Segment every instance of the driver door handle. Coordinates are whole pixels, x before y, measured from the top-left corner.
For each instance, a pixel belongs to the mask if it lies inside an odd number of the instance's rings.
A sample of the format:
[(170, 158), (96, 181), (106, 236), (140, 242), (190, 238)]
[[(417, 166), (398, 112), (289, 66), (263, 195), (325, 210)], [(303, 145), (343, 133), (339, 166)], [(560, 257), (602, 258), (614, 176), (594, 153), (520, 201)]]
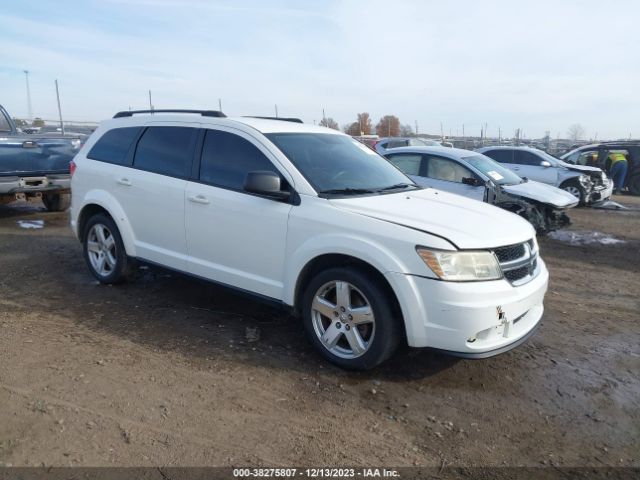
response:
[(206, 205), (210, 204), (210, 203), (209, 199), (202, 195), (190, 195), (192, 196), (188, 196), (188, 200), (194, 203), (202, 204)]
[(127, 186), (132, 186), (132, 181), (127, 178), (121, 178), (115, 181), (120, 185)]

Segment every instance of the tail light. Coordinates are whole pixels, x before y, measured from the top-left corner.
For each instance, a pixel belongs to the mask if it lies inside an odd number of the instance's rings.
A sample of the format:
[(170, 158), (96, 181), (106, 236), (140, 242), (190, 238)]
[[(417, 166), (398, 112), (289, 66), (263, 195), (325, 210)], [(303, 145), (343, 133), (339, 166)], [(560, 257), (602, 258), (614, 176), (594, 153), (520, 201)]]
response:
[(70, 175), (73, 176), (75, 172), (77, 167), (76, 163), (72, 160), (71, 159), (69, 166)]

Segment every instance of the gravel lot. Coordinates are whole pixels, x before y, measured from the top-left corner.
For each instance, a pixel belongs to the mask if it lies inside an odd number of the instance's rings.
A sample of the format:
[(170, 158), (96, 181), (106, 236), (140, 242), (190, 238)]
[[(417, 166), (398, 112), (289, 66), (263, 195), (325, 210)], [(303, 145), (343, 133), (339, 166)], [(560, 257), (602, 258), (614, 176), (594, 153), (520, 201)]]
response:
[(512, 352), (486, 360), (459, 360), (424, 350), (407, 350), (374, 372), (348, 373), (328, 365), (312, 350), (297, 322), (278, 311), (203, 282), (157, 270), (141, 270), (137, 282), (115, 287), (97, 285), (82, 262), (80, 245), (68, 230), (66, 214), (46, 214), (38, 204), (0, 206), (0, 462), (5, 465), (110, 465), (395, 466), (640, 465), (640, 302), (640, 198), (617, 197), (632, 209), (621, 212), (585, 209), (572, 211), (572, 232), (602, 232), (626, 243), (571, 245), (565, 240), (542, 239), (540, 248), (552, 275), (542, 327), (532, 340)]

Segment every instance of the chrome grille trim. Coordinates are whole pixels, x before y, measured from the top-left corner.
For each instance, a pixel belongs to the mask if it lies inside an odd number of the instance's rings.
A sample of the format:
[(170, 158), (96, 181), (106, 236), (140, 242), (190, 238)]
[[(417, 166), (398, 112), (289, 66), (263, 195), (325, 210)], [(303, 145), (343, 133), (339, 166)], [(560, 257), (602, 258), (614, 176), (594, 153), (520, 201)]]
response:
[(515, 251), (523, 251), (522, 255), (516, 258), (499, 262), (501, 269), (506, 280), (510, 282), (513, 286), (519, 286), (527, 283), (537, 276), (539, 270), (537, 261), (538, 253), (533, 240), (519, 244), (496, 248), (492, 251), (498, 259), (508, 257)]

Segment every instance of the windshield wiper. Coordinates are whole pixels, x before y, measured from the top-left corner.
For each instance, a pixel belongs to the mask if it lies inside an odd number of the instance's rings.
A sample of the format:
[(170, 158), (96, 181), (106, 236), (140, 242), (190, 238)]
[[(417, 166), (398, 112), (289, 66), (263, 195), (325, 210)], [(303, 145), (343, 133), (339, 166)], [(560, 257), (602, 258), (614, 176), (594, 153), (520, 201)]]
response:
[(410, 187), (417, 187), (417, 185), (415, 184), (403, 183), (400, 183), (393, 185), (386, 187), (384, 187), (377, 190), (380, 191), (384, 191), (398, 189), (404, 189)]
[(317, 192), (320, 194), (336, 194), (353, 195), (371, 193), (375, 193), (376, 191), (370, 189), (358, 188), (345, 188), (341, 189), (332, 189), (324, 190)]

